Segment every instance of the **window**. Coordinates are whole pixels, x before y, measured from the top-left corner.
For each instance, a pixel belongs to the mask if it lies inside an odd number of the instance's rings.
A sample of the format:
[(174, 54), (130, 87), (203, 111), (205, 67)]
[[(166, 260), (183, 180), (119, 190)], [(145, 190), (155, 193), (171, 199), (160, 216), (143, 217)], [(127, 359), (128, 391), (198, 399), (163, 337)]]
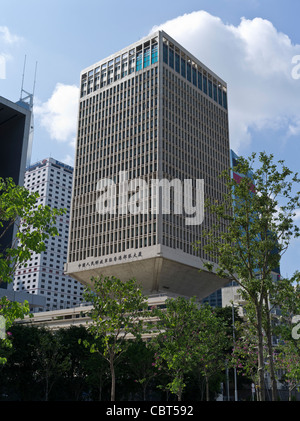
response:
[(186, 75), (186, 62), (182, 57), (181, 59), (181, 74), (185, 79)]
[(180, 73), (180, 58), (178, 53), (175, 53), (175, 71), (179, 73)]
[(208, 84), (208, 94), (212, 99), (212, 83), (209, 79)]
[(196, 68), (193, 67), (192, 72), (192, 81), (195, 86), (197, 86), (197, 73)]
[(191, 64), (189, 63), (187, 63), (187, 79), (190, 83), (191, 81)]
[(152, 44), (151, 58), (151, 63), (153, 64), (157, 62), (158, 58), (158, 44), (157, 43), (153, 45)]
[(207, 93), (207, 77), (205, 76), (203, 76), (203, 91), (206, 95)]
[(170, 47), (169, 52), (169, 64), (171, 68), (174, 68), (174, 52)]
[(227, 95), (225, 91), (223, 93), (223, 105), (226, 110), (227, 108)]
[(150, 47), (149, 47), (145, 49), (144, 52), (144, 68), (149, 66), (150, 64)]
[(137, 52), (136, 61), (136, 71), (138, 71), (142, 69), (142, 52), (141, 50), (138, 54)]
[(198, 87), (201, 91), (202, 89), (202, 75), (198, 70)]
[(218, 97), (219, 105), (222, 105), (222, 92), (220, 88), (218, 88)]
[(163, 47), (163, 60), (167, 65), (168, 63), (168, 47), (164, 42)]
[(216, 102), (217, 102), (217, 87), (214, 83), (213, 88), (213, 97)]

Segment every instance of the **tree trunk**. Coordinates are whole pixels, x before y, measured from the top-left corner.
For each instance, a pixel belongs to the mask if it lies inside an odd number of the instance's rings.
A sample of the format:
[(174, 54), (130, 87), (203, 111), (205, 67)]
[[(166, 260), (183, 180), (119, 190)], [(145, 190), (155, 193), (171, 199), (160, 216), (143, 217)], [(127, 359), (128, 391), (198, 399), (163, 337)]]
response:
[(262, 315), (261, 306), (259, 303), (256, 307), (257, 326), (258, 344), (258, 391), (257, 395), (258, 401), (265, 401), (265, 394), (264, 373), (264, 364), (263, 343), (262, 322)]
[(207, 375), (205, 376), (206, 386), (206, 401), (208, 402), (210, 400), (209, 397), (209, 380)]
[(46, 380), (45, 391), (45, 401), (48, 401), (48, 387), (49, 383), (48, 380), (48, 376), (46, 376)]
[(101, 401), (102, 399), (102, 376), (100, 372), (99, 375), (99, 389), (98, 400)]
[(143, 400), (146, 401), (147, 399), (146, 400), (147, 394), (147, 388), (150, 381), (149, 379), (148, 381), (146, 380), (143, 385)]
[(268, 300), (269, 299), (265, 298), (266, 314), (266, 330), (268, 349), (269, 358), (270, 374), (271, 378), (272, 396), (272, 401), (277, 401), (278, 399), (278, 395), (277, 384), (275, 375), (274, 362), (273, 354), (272, 337), (271, 320), (269, 307)]
[[(181, 401), (182, 399), (182, 388), (183, 387), (179, 386), (179, 391), (178, 389), (177, 397), (178, 401)], [(183, 379), (179, 373), (179, 384), (182, 384)]]
[(181, 387), (180, 389), (177, 396), (178, 397), (178, 401), (181, 401), (182, 399), (182, 392)]
[(50, 388), (49, 384), (49, 380), (50, 376), (47, 368), (46, 367), (45, 380), (45, 401), (48, 401), (49, 397), (49, 388)]
[(115, 370), (114, 363), (112, 355), (110, 358), (110, 362), (111, 378), (111, 401), (115, 401)]

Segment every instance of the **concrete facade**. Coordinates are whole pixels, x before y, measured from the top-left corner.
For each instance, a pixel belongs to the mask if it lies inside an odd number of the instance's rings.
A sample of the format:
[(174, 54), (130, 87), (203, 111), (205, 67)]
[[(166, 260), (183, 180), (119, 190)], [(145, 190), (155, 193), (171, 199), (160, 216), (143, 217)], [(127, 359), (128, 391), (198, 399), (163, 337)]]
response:
[[(83, 326), (87, 327), (91, 323), (91, 319), (89, 313), (92, 309), (91, 305), (85, 303), (73, 308), (42, 312), (31, 315), (31, 317), (27, 316), (23, 319), (16, 322), (27, 325), (36, 326), (44, 326), (52, 330), (55, 330), (63, 328), (68, 328), (72, 326)], [(167, 299), (172, 297), (168, 295), (161, 294), (147, 298), (148, 307), (164, 308), (166, 304), (165, 303)], [(145, 336), (152, 336), (150, 332)]]
[[(108, 178), (116, 183), (121, 172), (128, 174), (128, 182), (142, 180), (149, 185), (152, 179), (184, 182), (191, 179), (193, 184), (189, 193), (185, 193), (184, 200), (190, 195), (195, 202), (197, 191), (196, 180), (203, 180), (203, 202), (208, 197), (219, 200), (225, 191), (225, 185), (218, 175), (230, 165), (227, 101), (227, 86), (224, 81), (163, 31), (158, 31), (82, 71), (80, 80), (81, 88), (78, 116), (78, 130), (74, 174), (68, 257), (66, 265), (66, 272), (84, 284), (91, 284), (90, 276), (112, 275), (125, 279), (135, 277), (143, 286), (147, 294), (166, 290), (185, 295), (197, 295), (200, 300), (227, 283), (214, 275), (204, 271), (202, 261), (210, 260), (201, 246), (196, 250), (193, 244), (200, 240), (205, 244), (204, 230), (209, 229), (214, 223), (212, 216), (206, 213), (199, 223), (187, 224), (187, 219), (193, 213), (185, 208), (183, 212), (173, 212), (179, 202), (177, 196), (164, 197), (162, 192), (149, 205), (146, 212), (133, 212), (100, 213), (96, 203), (99, 198), (98, 181)], [(167, 199), (170, 212), (164, 212), (163, 199)], [(120, 205), (122, 194), (120, 187), (115, 202)], [(146, 206), (141, 193), (140, 205)]]
[(23, 185), (26, 168), (30, 156), (31, 148), (29, 142), (32, 113), (30, 109), (24, 103), (14, 103), (0, 96), (0, 140), (1, 144), (0, 167), (0, 177), (4, 178), (9, 177), (13, 178), (14, 182), (19, 185)]
[[(28, 108), (27, 104), (22, 102), (16, 103), (0, 96), (0, 142), (1, 146), (0, 163), (0, 178), (12, 178), (15, 184), (23, 186), (26, 166), (31, 154), (31, 131), (32, 111)], [(16, 234), (16, 227), (12, 225), (1, 238), (0, 251), (4, 252), (6, 248), (10, 247)], [(12, 290), (12, 284), (7, 284), (0, 281), (0, 289)], [(5, 229), (5, 224), (1, 231)]]
[(26, 292), (30, 295), (40, 295), (44, 303), (39, 310), (50, 310), (61, 309), (76, 306), (81, 303), (83, 290), (83, 286), (74, 279), (64, 273), (64, 263), (67, 257), (67, 250), (69, 231), (69, 220), (72, 186), (73, 168), (52, 158), (47, 158), (28, 167), (25, 176), (24, 185), (29, 191), (38, 193), (39, 195), (36, 206), (40, 205), (59, 208), (65, 208), (67, 213), (57, 218), (56, 225), (59, 235), (45, 240), (46, 250), (40, 253), (32, 253), (30, 260), (16, 270), (13, 287), (15, 291)]

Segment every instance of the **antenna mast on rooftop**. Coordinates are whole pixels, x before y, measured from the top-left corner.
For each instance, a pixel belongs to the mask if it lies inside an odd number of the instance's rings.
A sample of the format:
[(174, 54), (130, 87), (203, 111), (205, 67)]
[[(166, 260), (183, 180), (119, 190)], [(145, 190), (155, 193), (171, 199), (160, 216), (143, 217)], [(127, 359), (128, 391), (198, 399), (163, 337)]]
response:
[(20, 102), (24, 103), (28, 105), (29, 105), (30, 110), (32, 111), (33, 107), (33, 101), (35, 89), (36, 81), (37, 67), (37, 63), (36, 61), (35, 69), (34, 80), (32, 93), (30, 93), (24, 90), (24, 80), (25, 74), (26, 60), (26, 56), (25, 54), (24, 62), (22, 78), (21, 92), (20, 95)]
[(27, 168), (30, 164), (33, 139), (34, 131), (34, 126), (33, 105), (33, 101), (35, 89), (36, 79), (37, 67), (37, 63), (36, 61), (35, 70), (33, 88), (32, 93), (30, 93), (24, 90), (24, 81), (26, 62), (26, 54), (25, 56), (23, 70), (21, 87), (20, 98), (17, 104), (27, 109), (31, 112), (31, 117), (29, 133), (28, 147), (26, 164)]

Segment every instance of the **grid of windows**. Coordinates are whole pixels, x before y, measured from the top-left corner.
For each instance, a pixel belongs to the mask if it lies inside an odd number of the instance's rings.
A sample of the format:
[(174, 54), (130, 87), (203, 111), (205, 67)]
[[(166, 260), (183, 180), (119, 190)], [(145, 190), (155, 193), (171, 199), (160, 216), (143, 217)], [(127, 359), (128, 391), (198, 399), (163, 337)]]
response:
[[(213, 76), (204, 69), (196, 62), (182, 51), (166, 38), (163, 38), (163, 62), (168, 65), (184, 78), (185, 78), (195, 86), (202, 91), (220, 105), (227, 109), (227, 95), (226, 88), (220, 84), (220, 82), (215, 79), (213, 81)], [(203, 78), (203, 84), (201, 83)], [(175, 63), (174, 60), (174, 55), (175, 57)]]
[(156, 36), (148, 41), (133, 48), (131, 48), (127, 51), (106, 62), (102, 63), (94, 68), (83, 74), (81, 80), (81, 97), (83, 97), (106, 86), (127, 76), (150, 66), (150, 65), (158, 62), (158, 40)]
[[(220, 200), (225, 188), (218, 176), (224, 169), (229, 167), (229, 144), (226, 87), (224, 82), (197, 61), (190, 58), (187, 52), (160, 33), (155, 37), (138, 43), (100, 63), (81, 73), (82, 87), (80, 99), (70, 235), (68, 261), (74, 269), (85, 260), (121, 253), (127, 250), (161, 245), (193, 256), (197, 254), (192, 244), (200, 239), (202, 230), (213, 224), (211, 215), (205, 215), (204, 223), (199, 226), (185, 224), (185, 216), (161, 213), (157, 215), (151, 213), (134, 215), (99, 215), (96, 208), (97, 198), (97, 182), (105, 177), (116, 181), (120, 171), (127, 171), (129, 180), (142, 177), (147, 183), (154, 179), (204, 179), (205, 195)], [(119, 58), (122, 72), (123, 64), (130, 62), (131, 56), (133, 72), (128, 72), (118, 79), (114, 69), (110, 75), (107, 70), (115, 68)], [(97, 69), (106, 79), (100, 77), (96, 86), (94, 81)], [(208, 258), (202, 251), (201, 257)]]
[[(228, 145), (228, 127), (226, 111), (205, 96), (173, 71), (167, 67), (163, 67), (163, 81), (162, 158), (163, 178), (177, 178), (182, 181), (186, 179), (204, 179), (205, 196), (220, 200), (225, 191), (225, 187), (218, 175), (229, 166)], [(163, 244), (170, 247), (181, 250), (190, 254), (198, 254), (192, 245), (202, 237), (201, 232), (213, 224), (211, 216), (206, 212), (203, 224), (192, 226), (186, 226), (184, 215), (163, 215)], [(200, 250), (202, 259), (207, 257), (204, 252)]]
[(41, 205), (59, 208), (64, 208), (67, 210), (66, 214), (57, 218), (56, 224), (59, 235), (45, 240), (46, 250), (40, 254), (32, 253), (31, 258), (16, 271), (14, 279), (14, 290), (19, 291), (25, 291), (32, 294), (36, 294), (46, 296), (46, 310), (65, 308), (79, 305), (82, 299), (83, 288), (80, 283), (69, 276), (65, 275), (63, 270), (64, 264), (67, 259), (67, 253), (69, 229), (69, 224), (72, 186), (73, 168), (59, 162), (51, 158), (39, 162), (28, 168), (25, 174), (24, 187), (33, 192), (39, 192), (39, 198), (35, 206)]
[(70, 261), (83, 260), (88, 257), (98, 257), (124, 251), (128, 249), (145, 247), (155, 245), (157, 241), (156, 232), (156, 215), (135, 215), (117, 216), (108, 214), (100, 216), (96, 209), (97, 194), (96, 189), (98, 181), (104, 178), (109, 178), (116, 181), (120, 171), (127, 171), (129, 180), (142, 177), (147, 183), (150, 178), (156, 178), (158, 169), (158, 67), (155, 65), (117, 84), (81, 101), (79, 111), (78, 134), (74, 184), (74, 193), (69, 255)]

